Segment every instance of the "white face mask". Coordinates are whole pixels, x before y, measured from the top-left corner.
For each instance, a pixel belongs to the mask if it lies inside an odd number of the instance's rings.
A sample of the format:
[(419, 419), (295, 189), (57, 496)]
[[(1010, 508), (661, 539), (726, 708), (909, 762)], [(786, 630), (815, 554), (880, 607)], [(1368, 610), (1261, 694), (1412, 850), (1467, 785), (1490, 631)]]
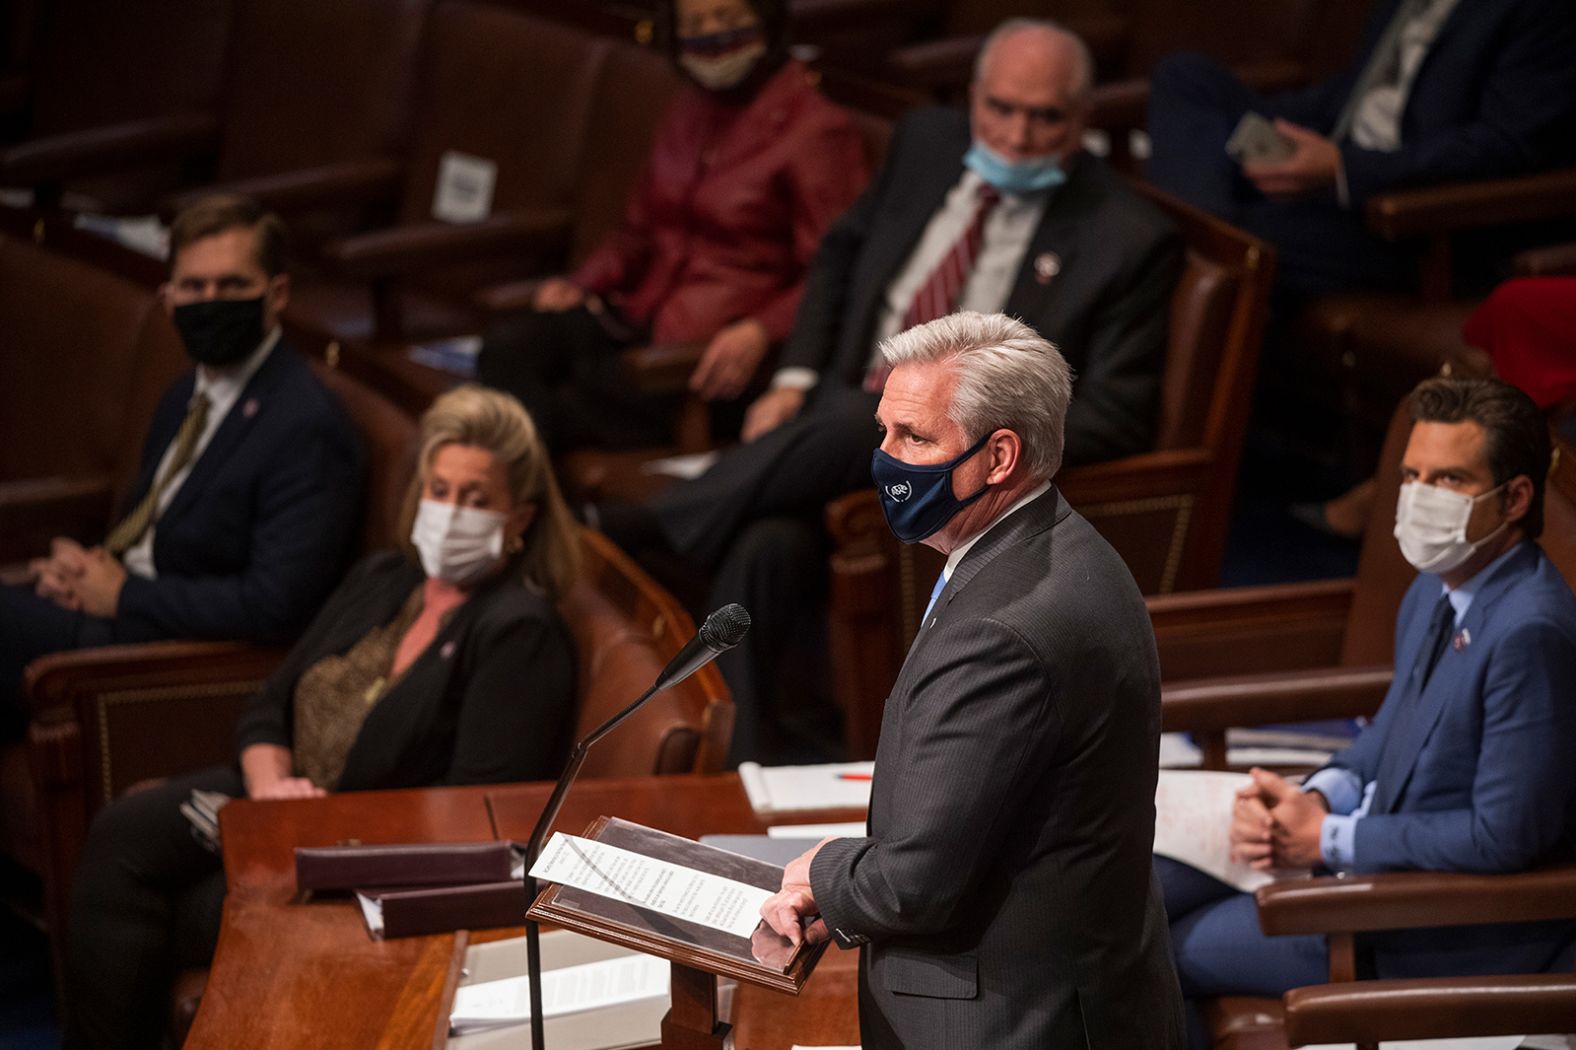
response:
[(1509, 524), (1504, 520), (1492, 531), (1476, 541), (1468, 541), (1466, 534), (1473, 509), (1477, 502), (1498, 493), (1504, 486), (1499, 486), (1476, 497), (1472, 497), (1420, 482), (1414, 482), (1401, 485), (1397, 506), (1394, 534), (1407, 561), (1419, 571), (1436, 575), (1449, 572), (1463, 564), (1478, 550), (1496, 538)]
[(767, 50), (764, 40), (758, 40), (713, 56), (681, 52), (678, 61), (688, 74), (705, 88), (715, 91), (727, 90), (740, 84), (753, 70)]
[(504, 529), (507, 519), (506, 514), (425, 499), (421, 499), (413, 524), (410, 540), (417, 550), (424, 570), (429, 577), (441, 579), (459, 586), (465, 586), (479, 580), (496, 566), (504, 550)]

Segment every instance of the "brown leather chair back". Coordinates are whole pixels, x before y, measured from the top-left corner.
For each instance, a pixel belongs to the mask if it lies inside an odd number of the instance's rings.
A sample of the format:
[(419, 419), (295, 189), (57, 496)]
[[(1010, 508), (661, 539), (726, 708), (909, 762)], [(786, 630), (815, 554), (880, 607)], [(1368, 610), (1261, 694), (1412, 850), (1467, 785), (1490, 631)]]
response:
[(1550, 560), (1558, 567), (1567, 583), (1576, 591), (1576, 446), (1556, 440), (1554, 461), (1546, 492), (1544, 514), (1544, 529), (1539, 541)]
[(156, 3), (106, 3), (101, 0), (53, 0), (39, 5), (38, 48), (32, 67), (33, 87), (32, 133), (38, 136), (173, 112), (210, 110), (215, 106), (223, 73), (231, 0), (160, 0)]
[(29, 478), (98, 476), (111, 479), (120, 493), (128, 485), (138, 463), (142, 439), (159, 398), (188, 363), (178, 337), (155, 295), (100, 270), (0, 235), (0, 482)]
[(576, 219), (569, 257), (574, 261), (582, 260), (621, 220), (629, 190), (642, 169), (654, 134), (681, 83), (666, 58), (656, 51), (626, 42), (610, 46), (596, 87), (589, 116), (590, 127), (579, 166), (580, 175), (575, 198)]
[(217, 174), (227, 180), (394, 153), (400, 143), (407, 116), (412, 79), (430, 0), (250, 0), (236, 5), (224, 109), (224, 141)]
[(1171, 217), (1183, 227), (1187, 245), (1184, 268), (1170, 299), (1168, 340), (1155, 445), (1157, 449), (1187, 448), (1207, 442), (1211, 425), (1220, 425), (1211, 410), (1213, 400), (1221, 394), (1221, 376), (1247, 253), (1252, 249), (1243, 235), (1189, 208), (1171, 207)]
[[(559, 604), (576, 642), (579, 679), (576, 737), (583, 736), (639, 697), (694, 633), (694, 624), (682, 607), (602, 534), (582, 528), (580, 536), (583, 565), (582, 579)], [(722, 768), (731, 736), (732, 704), (720, 674), (712, 665), (649, 700), (643, 708), (589, 750), (582, 775), (603, 776), (717, 771)]]
[(402, 542), (397, 526), (414, 472), (419, 430), (417, 422), (406, 412), (377, 392), (342, 372), (311, 358), (310, 363), (315, 374), (338, 399), (362, 437), (368, 457), (367, 487), (361, 514), (360, 549), (367, 551), (383, 549)]

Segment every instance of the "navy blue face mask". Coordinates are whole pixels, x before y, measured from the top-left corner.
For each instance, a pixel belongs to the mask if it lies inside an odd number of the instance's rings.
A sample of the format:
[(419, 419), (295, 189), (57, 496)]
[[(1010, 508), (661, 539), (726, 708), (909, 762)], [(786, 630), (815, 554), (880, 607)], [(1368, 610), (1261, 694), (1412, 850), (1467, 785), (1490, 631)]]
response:
[(982, 497), (991, 486), (987, 483), (974, 493), (961, 499), (953, 494), (952, 471), (983, 448), (992, 434), (988, 433), (971, 447), (952, 460), (935, 465), (912, 465), (899, 460), (878, 448), (874, 451), (871, 472), (889, 528), (904, 543), (918, 542), (937, 532), (962, 510)]

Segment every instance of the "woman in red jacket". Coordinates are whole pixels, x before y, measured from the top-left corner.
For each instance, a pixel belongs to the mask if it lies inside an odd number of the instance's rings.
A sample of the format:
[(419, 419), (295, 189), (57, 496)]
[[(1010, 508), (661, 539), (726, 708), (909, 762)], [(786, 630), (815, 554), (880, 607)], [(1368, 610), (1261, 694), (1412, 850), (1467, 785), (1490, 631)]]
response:
[(688, 82), (668, 110), (626, 205), (623, 221), (572, 274), (543, 280), (528, 312), (506, 319), (489, 332), (478, 363), (478, 378), (521, 398), (556, 454), (584, 445), (635, 446), (667, 441), (674, 404), (635, 393), (618, 370), (619, 351), (644, 342), (702, 341), (707, 345), (689, 387), (708, 400), (737, 401), (757, 374), (769, 349), (791, 329), (806, 269), (827, 227), (857, 196), (868, 177), (861, 141), (850, 116), (817, 92), (804, 65), (786, 55), (783, 0), (670, 0), (661, 13), (673, 62)]

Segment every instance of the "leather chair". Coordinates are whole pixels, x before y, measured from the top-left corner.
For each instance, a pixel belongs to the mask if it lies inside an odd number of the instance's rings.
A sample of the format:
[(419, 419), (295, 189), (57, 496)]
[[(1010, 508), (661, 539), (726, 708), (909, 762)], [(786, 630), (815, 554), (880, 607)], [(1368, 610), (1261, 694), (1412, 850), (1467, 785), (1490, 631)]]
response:
[[(1155, 451), (1067, 471), (1057, 479), (1063, 493), (1119, 551), (1147, 595), (1215, 585), (1222, 559), (1273, 271), (1273, 254), (1267, 245), (1183, 203), (1145, 188), (1180, 227), (1187, 243), (1187, 261), (1171, 302), (1171, 322)], [(825, 520), (832, 537), (830, 609), (834, 687), (844, 711), (845, 731), (852, 754), (873, 755), (883, 702), (915, 631), (943, 559), (925, 546), (899, 544), (887, 528), (873, 490), (842, 497), (828, 506)]]
[[(324, 244), (320, 260), (331, 280), (299, 286), (288, 313), (293, 323), (328, 340), (393, 340), (477, 331), (479, 316), (468, 301), (477, 289), (517, 278), (559, 271), (585, 251), (621, 214), (624, 189), (638, 171), (659, 115), (678, 83), (664, 61), (651, 52), (518, 11), (477, 3), (445, 3), (434, 13), (429, 63), (416, 109), (395, 224)], [(442, 158), (455, 151), (496, 165), (490, 212), (480, 221), (450, 224), (431, 217)]]
[[(395, 177), (394, 153), (403, 131), (414, 63), (425, 25), (428, 0), (256, 0), (236, 6), (226, 48), (223, 87), (216, 105), (175, 106), (140, 120), (108, 123), (27, 143), (0, 156), (0, 182), (52, 189), (69, 179), (108, 174), (155, 160), (212, 165), (208, 176), (228, 185), (272, 175), (261, 187), (300, 206), (328, 207), (364, 200), (371, 187), (391, 188)], [(152, 212), (160, 197), (145, 195), (113, 202), (116, 210)], [(148, 77), (148, 68), (139, 61), (137, 75)], [(210, 43), (203, 54), (221, 51)], [(307, 233), (297, 222), (298, 239)]]
[[(103, 804), (137, 783), (229, 759), (234, 719), (282, 658), (284, 650), (236, 642), (166, 641), (54, 653), (31, 662), (23, 681), (33, 713), (24, 752), (31, 778), (5, 777), (7, 821), (16, 822), (15, 838), (26, 847), (11, 854), (42, 877), (46, 921), (49, 930), (63, 930), (70, 886), (90, 819)], [(413, 418), (351, 378), (318, 367), (318, 375), (341, 402), (369, 450), (369, 478), (359, 541), (364, 550), (383, 547), (394, 530), (412, 466), (416, 430)], [(11, 767), (16, 758), (7, 749), (0, 770)]]
[[(1487, 876), (1411, 873), (1281, 881), (1258, 891), (1261, 926), (1270, 934), (1319, 933), (1331, 937), (1332, 986), (1295, 990), (1280, 1001), (1240, 997), (1217, 999), (1209, 1014), (1219, 1047), (1259, 1050), (1308, 1042), (1426, 1037), (1486, 1030), (1500, 1002), (1510, 1004), (1496, 1031), (1528, 1031), (1533, 1019), (1564, 1018), (1555, 1030), (1569, 1030), (1571, 1019), (1570, 977), (1485, 979), (1434, 982), (1373, 982), (1373, 987), (1354, 989), (1353, 935), (1381, 929), (1576, 918), (1576, 866), (1511, 875)], [(1149, 599), (1165, 678), (1162, 709), (1165, 730), (1191, 732), (1203, 747), (1205, 768), (1225, 768), (1225, 733), (1229, 727), (1371, 716), (1391, 682), (1394, 620), (1413, 574), (1391, 537), (1392, 505), (1388, 494), (1377, 501), (1364, 538), (1356, 578), (1342, 580), (1174, 595)], [(1569, 583), (1576, 585), (1576, 448), (1557, 443), (1559, 454), (1549, 479), (1542, 546)], [(1403, 409), (1393, 419), (1376, 480), (1379, 493), (1392, 494), (1400, 487), (1399, 462), (1411, 424)]]
[[(114, 125), (148, 125), (169, 113), (212, 110), (220, 92), (231, 0), (169, 0), (153, 5), (105, 4), (87, 0), (26, 1), (6, 5), (11, 33), (9, 66), (0, 58), (0, 112), (20, 133), (0, 154), (0, 184), (38, 188), (46, 204), (57, 204), (66, 171), (55, 172), (54, 164), (99, 142), (103, 130)], [(136, 199), (150, 199), (178, 184), (180, 168), (165, 157), (127, 156), (116, 184), (94, 179), (70, 183), (72, 193), (110, 211), (131, 205)]]
[(0, 568), (46, 553), (51, 537), (63, 535), (85, 541), (100, 539), (112, 512), (134, 478), (143, 430), (164, 390), (190, 363), (158, 299), (144, 290), (81, 263), (46, 252), (29, 243), (0, 235), (0, 332), (5, 333), (7, 351), (0, 355)]

